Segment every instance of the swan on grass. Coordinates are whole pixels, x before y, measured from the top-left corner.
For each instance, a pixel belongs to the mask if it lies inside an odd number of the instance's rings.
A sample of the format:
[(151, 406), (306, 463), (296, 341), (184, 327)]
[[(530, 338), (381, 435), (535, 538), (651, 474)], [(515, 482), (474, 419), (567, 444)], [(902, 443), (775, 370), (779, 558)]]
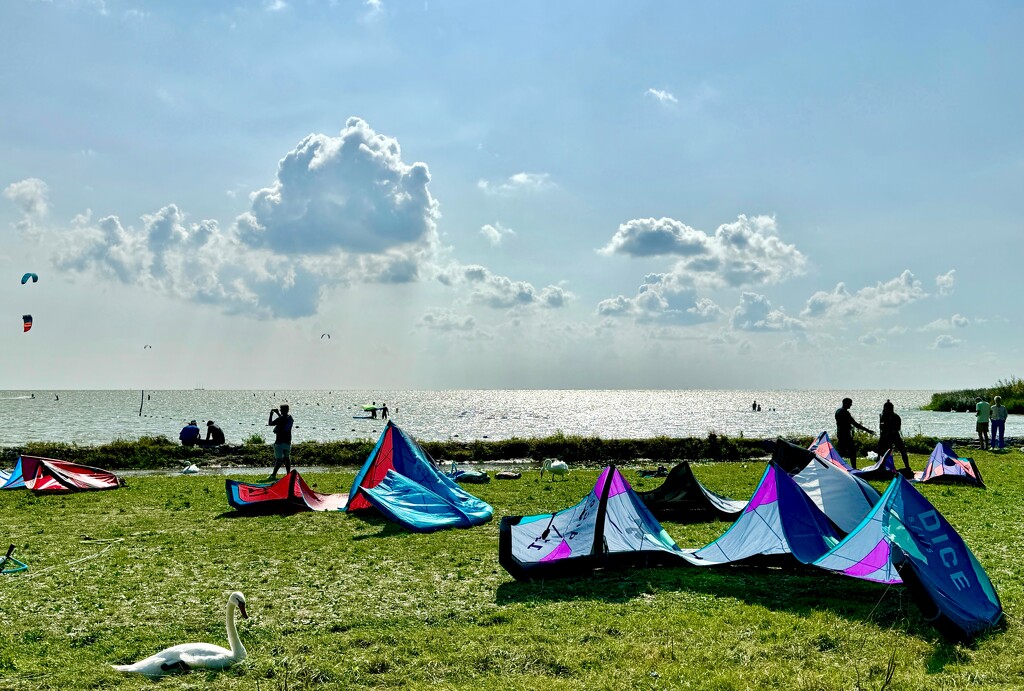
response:
[(239, 639), (234, 620), (234, 612), (236, 607), (240, 610), (242, 618), (248, 618), (245, 598), (242, 593), (235, 591), (228, 597), (225, 616), (227, 636), (231, 650), (216, 645), (204, 643), (189, 643), (172, 646), (133, 664), (127, 665), (111, 665), (115, 670), (142, 674), (151, 677), (160, 676), (174, 672), (198, 669), (223, 669), (245, 659), (248, 653)]
[(546, 470), (552, 474), (552, 482), (555, 476), (560, 476), (565, 478), (569, 471), (568, 465), (563, 461), (551, 458), (548, 458), (543, 460), (543, 466), (541, 470), (541, 478)]

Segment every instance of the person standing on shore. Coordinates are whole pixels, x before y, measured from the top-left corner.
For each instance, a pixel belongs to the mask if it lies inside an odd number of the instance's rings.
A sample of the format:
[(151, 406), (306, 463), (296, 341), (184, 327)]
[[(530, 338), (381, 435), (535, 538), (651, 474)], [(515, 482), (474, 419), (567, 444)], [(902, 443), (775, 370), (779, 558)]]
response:
[(381, 409), (381, 419), (389, 419), (389, 410), (387, 404), (383, 402)]
[(272, 480), (276, 478), (277, 473), (283, 463), (288, 474), (291, 470), (290, 456), (291, 444), (291, 433), (294, 421), (289, 412), (288, 404), (282, 404), (279, 409), (275, 408), (270, 411), (267, 426), (273, 426), (275, 435), (274, 452), (275, 461), (272, 473), (268, 479)]
[(989, 434), (988, 434), (991, 410), (991, 406), (980, 395), (976, 399), (976, 428), (980, 444), (982, 450), (987, 450), (989, 447)]
[(994, 449), (998, 443), (999, 450), (1005, 449), (1004, 432), (1005, 434), (1005, 423), (1008, 416), (1008, 412), (1006, 407), (1002, 405), (1000, 396), (995, 396), (993, 400), (993, 404), (990, 409), (991, 433), (991, 445)]
[(876, 448), (876, 452), (880, 457), (888, 451), (893, 450), (899, 450), (906, 469), (911, 470), (906, 447), (901, 435), (901, 417), (895, 412), (893, 403), (888, 399), (884, 404), (879, 419), (879, 438)]
[(834, 412), (837, 426), (837, 442), (834, 447), (842, 456), (848, 459), (852, 467), (856, 470), (856, 446), (853, 435), (853, 428), (855, 427), (870, 434), (875, 433), (855, 420), (850, 412), (853, 402), (851, 398), (847, 397), (842, 400), (842, 406)]

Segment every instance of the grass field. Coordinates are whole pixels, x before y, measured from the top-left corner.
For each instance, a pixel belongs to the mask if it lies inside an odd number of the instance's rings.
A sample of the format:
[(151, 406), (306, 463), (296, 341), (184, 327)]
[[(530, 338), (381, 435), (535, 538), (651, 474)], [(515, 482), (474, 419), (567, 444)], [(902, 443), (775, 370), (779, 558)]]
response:
[[(1024, 553), (1020, 520), (1024, 497), (1024, 453), (974, 453), (990, 488), (923, 486), (922, 491), (961, 533), (997, 586), (1010, 625), (965, 647), (945, 644), (922, 618), (902, 588), (877, 586), (825, 573), (768, 570), (675, 568), (612, 572), (582, 579), (519, 584), (497, 562), (498, 524), (501, 516), (554, 511), (579, 501), (591, 488), (599, 470), (573, 469), (567, 482), (551, 482), (531, 469), (522, 479), (468, 488), (495, 507), (495, 519), (484, 527), (412, 535), (379, 518), (317, 513), (248, 517), (228, 513), (222, 477), (192, 476), (130, 478), (128, 486), (117, 491), (42, 497), (23, 490), (0, 493), (0, 539), (17, 544), (16, 556), (30, 565), (28, 572), (0, 577), (0, 689), (158, 688), (171, 689), (441, 688), (498, 689), (1011, 689), (1024, 687), (1024, 637), (1019, 626), (1024, 587), (1019, 569)], [(222, 611), (228, 591), (245, 592), (251, 618), (238, 626), (250, 658), (226, 672), (178, 675), (155, 682), (111, 670), (108, 664), (133, 662), (172, 644), (201, 640), (226, 646)], [(710, 488), (737, 499), (750, 497), (763, 463), (695, 464), (695, 473)], [(722, 523), (664, 526), (682, 547), (701, 547), (728, 528)], [(345, 492), (355, 472), (309, 475), (321, 492)], [(624, 470), (636, 489), (650, 489), (661, 483)], [(926, 458), (915, 454), (911, 461), (918, 470)], [(886, 687), (890, 658), (895, 672)]]

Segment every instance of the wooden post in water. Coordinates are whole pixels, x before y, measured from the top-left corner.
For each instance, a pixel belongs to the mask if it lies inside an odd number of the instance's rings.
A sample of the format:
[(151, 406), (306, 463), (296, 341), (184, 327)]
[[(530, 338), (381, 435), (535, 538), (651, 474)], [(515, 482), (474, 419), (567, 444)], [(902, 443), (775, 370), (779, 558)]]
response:
[(140, 405), (139, 416), (141, 416), (145, 399), (145, 394), (144, 390), (142, 390), (141, 395)]

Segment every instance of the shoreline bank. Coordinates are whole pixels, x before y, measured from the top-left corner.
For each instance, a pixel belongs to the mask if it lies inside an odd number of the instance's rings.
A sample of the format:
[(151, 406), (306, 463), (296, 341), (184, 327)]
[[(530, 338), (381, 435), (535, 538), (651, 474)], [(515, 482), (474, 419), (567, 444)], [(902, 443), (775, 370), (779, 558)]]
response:
[[(575, 467), (646, 463), (668, 465), (682, 460), (699, 461), (743, 461), (771, 456), (777, 439), (734, 438), (709, 433), (706, 437), (619, 439), (559, 435), (547, 437), (494, 440), (420, 442), (421, 446), (442, 466), (454, 462), (460, 465), (500, 464), (521, 465), (557, 457)], [(184, 447), (164, 437), (145, 437), (134, 441), (119, 440), (109, 444), (94, 446), (41, 442), (0, 449), (0, 468), (12, 467), (19, 454), (52, 458), (113, 470), (165, 470), (194, 463), (210, 467), (237, 468), (263, 468), (273, 464), (273, 452), (270, 444), (223, 445), (209, 448)], [(373, 449), (375, 440), (327, 442), (302, 442), (294, 445), (292, 451), (293, 466), (348, 469), (360, 467)], [(918, 435), (904, 438), (909, 452), (928, 455), (940, 439)], [(967, 454), (978, 448), (977, 439), (955, 438), (943, 439)], [(876, 437), (858, 434), (858, 455), (862, 458), (875, 447)], [(788, 441), (807, 447), (813, 437), (786, 437)], [(1007, 448), (1017, 448), (1022, 440), (1008, 437)]]

